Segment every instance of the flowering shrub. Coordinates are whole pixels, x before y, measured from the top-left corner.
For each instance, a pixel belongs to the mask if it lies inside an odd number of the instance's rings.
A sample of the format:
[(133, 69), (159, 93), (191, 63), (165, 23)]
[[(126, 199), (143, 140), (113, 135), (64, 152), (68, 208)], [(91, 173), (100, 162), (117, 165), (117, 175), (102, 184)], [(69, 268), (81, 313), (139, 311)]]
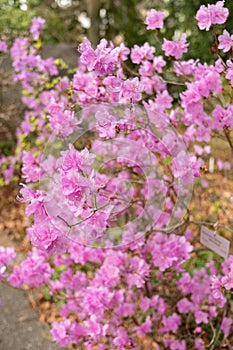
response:
[[(188, 49), (185, 32), (177, 40), (160, 43), (164, 56), (156, 56), (156, 48), (146, 43), (141, 47), (135, 45), (131, 50), (123, 44), (117, 47), (103, 39), (95, 50), (87, 38), (79, 47), (79, 64), (72, 78), (59, 76), (59, 69), (68, 69), (62, 60), (42, 59), (38, 52), (40, 31), (45, 23), (41, 18), (34, 18), (30, 32), (32, 37), (16, 40), (11, 49), (16, 81), (21, 81), (23, 89), (22, 101), (27, 107), (22, 124), (17, 131), (18, 142), (15, 157), (1, 160), (5, 182), (9, 182), (16, 164), (22, 164), (22, 175), (25, 181), (20, 192), (20, 200), (27, 203), (26, 215), (33, 215), (34, 223), (27, 231), (27, 236), (35, 247), (21, 264), (7, 277), (12, 286), (44, 286), (51, 297), (62, 302), (59, 321), (52, 323), (52, 335), (61, 346), (73, 345), (80, 349), (81, 344), (87, 349), (139, 349), (144, 340), (150, 349), (213, 349), (227, 341), (232, 323), (228, 306), (233, 287), (233, 260), (231, 255), (224, 261), (209, 259), (203, 262), (201, 268), (193, 268), (199, 257), (192, 225), (198, 225), (189, 210), (192, 188), (200, 174), (206, 157), (212, 151), (209, 143), (214, 133), (224, 137), (233, 151), (230, 131), (233, 126), (232, 88), (233, 84), (233, 64), (230, 56), (226, 58), (219, 51), (232, 53), (232, 37), (225, 29), (216, 39), (217, 61), (212, 65), (191, 60), (181, 60)], [(229, 14), (222, 0), (215, 5), (201, 6), (196, 15), (199, 28), (209, 30), (214, 24), (224, 24)], [(164, 26), (164, 14), (153, 9), (148, 13), (145, 23), (150, 31)], [(172, 95), (168, 87), (174, 84), (182, 88), (178, 98)], [(8, 264), (14, 252), (3, 252), (3, 265)]]

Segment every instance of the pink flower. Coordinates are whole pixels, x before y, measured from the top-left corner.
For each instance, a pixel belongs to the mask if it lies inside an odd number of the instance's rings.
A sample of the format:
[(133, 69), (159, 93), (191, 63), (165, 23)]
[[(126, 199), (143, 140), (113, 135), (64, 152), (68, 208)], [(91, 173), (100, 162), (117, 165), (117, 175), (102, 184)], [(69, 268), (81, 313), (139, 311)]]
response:
[(0, 246), (0, 265), (7, 265), (13, 260), (14, 260), (16, 256), (15, 251), (13, 247), (6, 247)]
[(162, 48), (165, 52), (165, 55), (168, 56), (175, 57), (177, 60), (181, 58), (184, 52), (185, 53), (189, 50), (187, 49), (189, 45), (186, 41), (186, 35), (184, 32), (181, 36), (180, 41), (170, 41), (166, 39), (164, 39), (164, 43), (162, 44)]
[(223, 307), (226, 301), (226, 299), (221, 290), (222, 290), (222, 282), (220, 278), (220, 277), (213, 275), (211, 278), (211, 283), (210, 287), (211, 291), (210, 299), (220, 307)]
[(137, 46), (139, 45), (134, 45), (133, 49), (132, 47), (131, 58), (133, 63), (138, 64), (139, 64), (145, 60), (152, 60), (154, 56), (153, 55), (155, 51), (155, 48), (151, 46), (146, 42), (142, 47)]
[(186, 344), (185, 340), (179, 341), (175, 339), (167, 338), (168, 339), (164, 339), (164, 344), (166, 347), (167, 348), (169, 347), (170, 350), (186, 350)]
[(143, 297), (140, 303), (140, 305), (141, 309), (145, 312), (149, 309), (150, 305), (150, 299), (146, 297)]
[(214, 5), (208, 5), (209, 9), (210, 9), (210, 13), (212, 24), (222, 24), (226, 21), (229, 14), (229, 10), (228, 9), (223, 7), (225, 2), (224, 0), (223, 1), (219, 1)]
[(53, 270), (50, 266), (46, 261), (46, 254), (43, 252), (34, 248), (28, 255), (27, 259), (22, 262), (20, 266), (16, 267), (13, 272), (9, 277), (8, 280), (13, 287), (18, 287), (22, 285), (22, 284), (26, 284), (30, 286), (42, 286), (50, 281)]
[(222, 308), (225, 304), (226, 303), (226, 299), (222, 292), (219, 290), (215, 289), (214, 291), (213, 289), (210, 300), (217, 304), (218, 306), (218, 307)]
[(48, 221), (44, 221), (34, 225), (30, 228), (30, 233), (31, 239), (33, 244), (41, 249), (45, 250), (49, 250), (50, 247), (55, 244), (55, 241), (57, 241), (59, 236), (61, 235), (59, 231)]
[(195, 18), (198, 21), (198, 25), (201, 30), (206, 29), (207, 32), (209, 30), (211, 25), (214, 24), (221, 24), (225, 23), (226, 20), (229, 14), (229, 13), (228, 9), (223, 7), (225, 1), (219, 1), (214, 5), (209, 5), (208, 3), (208, 7), (202, 5), (198, 11)]
[(20, 190), (20, 196), (17, 197), (17, 201), (18, 200), (22, 203), (30, 202), (27, 206), (26, 210), (25, 211), (27, 216), (29, 216), (33, 213), (35, 218), (41, 218), (46, 216), (47, 214), (45, 206), (46, 193), (43, 191), (37, 190), (36, 192), (26, 185), (22, 184), (19, 184), (23, 186)]
[(204, 188), (208, 188), (209, 186), (209, 184), (207, 180), (201, 179), (201, 183), (200, 181), (202, 187)]
[(144, 23), (147, 24), (147, 28), (148, 30), (151, 29), (151, 30), (155, 29), (159, 29), (163, 28), (164, 22), (163, 24), (164, 18), (164, 13), (156, 10), (155, 9), (151, 9), (147, 14), (147, 15), (146, 19)]
[(0, 40), (0, 52), (6, 52), (7, 50), (7, 44), (3, 41)]
[[(213, 117), (214, 117), (213, 122), (213, 128), (220, 129), (222, 129), (224, 126), (231, 127), (233, 126), (232, 113), (232, 108), (230, 105), (224, 108), (218, 104), (217, 104), (215, 108), (212, 113)], [(229, 166), (229, 165), (222, 162), (223, 161), (218, 161), (218, 166), (219, 170), (225, 169), (227, 170)]]
[(143, 87), (138, 78), (138, 77), (134, 78), (133, 78), (125, 80), (122, 85), (121, 90), (120, 97), (125, 103), (129, 103), (134, 102), (141, 100), (142, 95), (142, 91)]
[(110, 264), (109, 265), (107, 259), (104, 264), (96, 274), (96, 279), (98, 279), (98, 282), (109, 287), (114, 287), (118, 284), (120, 283), (119, 274), (119, 268)]
[(73, 169), (71, 171), (64, 173), (63, 172), (61, 183), (62, 183), (62, 187), (63, 193), (68, 200), (71, 207), (70, 208), (71, 210), (80, 214), (80, 210), (83, 211), (82, 206), (85, 200), (86, 195), (90, 193), (91, 184), (89, 179), (82, 176), (78, 172)]
[(55, 340), (62, 346), (67, 346), (72, 344), (73, 340), (73, 339), (71, 336), (71, 331), (73, 327), (73, 326), (70, 320), (68, 319), (63, 320), (65, 321), (57, 322), (53, 322), (51, 332)]
[(67, 151), (62, 152), (63, 158), (62, 169), (65, 173), (74, 169), (76, 170), (80, 170), (85, 171), (89, 165), (90, 166), (93, 163), (95, 156), (92, 154), (85, 148), (81, 151), (76, 150), (74, 146), (71, 144), (69, 144), (69, 150)]
[(44, 19), (40, 17), (34, 17), (32, 20), (31, 28), (30, 29), (30, 33), (31, 33), (34, 40), (38, 40), (40, 35), (41, 31), (43, 28), (45, 24), (45, 19)]
[(141, 288), (144, 284), (145, 283), (145, 279), (149, 274), (149, 266), (144, 260), (139, 258), (139, 257), (136, 256), (131, 259), (130, 264), (131, 269), (133, 270), (131, 274), (129, 272), (128, 277), (128, 284), (130, 288), (135, 285), (137, 288)]
[(165, 332), (176, 332), (179, 327), (181, 323), (181, 318), (178, 314), (174, 313), (172, 315), (166, 318), (167, 317), (163, 317), (162, 323), (163, 321), (163, 327), (160, 328), (160, 332), (164, 333)]
[(202, 149), (202, 147), (198, 145), (194, 145), (194, 149), (198, 156), (199, 154), (199, 156), (202, 155), (209, 154), (210, 152), (210, 146), (204, 146)]
[(56, 134), (61, 135), (65, 137), (69, 136), (73, 131), (77, 125), (78, 123), (73, 111), (67, 110), (65, 110), (65, 107), (61, 104), (52, 101), (51, 105), (49, 105), (48, 110), (50, 114), (48, 117), (49, 119), (50, 125), (52, 129)]
[(201, 30), (203, 30), (204, 29), (209, 30), (211, 25), (211, 20), (209, 11), (207, 7), (203, 5), (202, 5), (198, 11), (195, 18), (198, 22), (198, 25)]
[(183, 313), (185, 314), (190, 312), (193, 311), (193, 303), (192, 303), (186, 298), (184, 298), (180, 300), (177, 304), (177, 306), (179, 313)]
[(140, 326), (134, 328), (134, 332), (135, 330), (138, 336), (145, 335), (147, 333), (151, 332), (151, 329), (152, 323), (150, 319), (150, 316), (147, 316), (146, 319), (146, 321)]
[(41, 160), (41, 156), (37, 157), (37, 158), (33, 155), (32, 151), (23, 151), (23, 155), (22, 159), (23, 163), (22, 172), (26, 182), (35, 182), (39, 180), (43, 173), (43, 171), (41, 168), (40, 164)]
[(169, 236), (157, 233), (153, 240), (153, 247), (151, 247), (152, 260), (154, 265), (159, 267), (160, 271), (162, 272), (169, 268), (173, 266), (178, 270), (183, 261), (189, 257), (189, 253), (192, 251), (192, 247), (189, 242), (188, 243), (184, 237), (178, 237), (173, 234), (169, 235)]
[(102, 111), (97, 111), (95, 115), (95, 117), (97, 121), (97, 129), (99, 133), (99, 136), (101, 137), (108, 138), (106, 139), (114, 138), (116, 134), (116, 119), (114, 116), (110, 115), (108, 111), (106, 110)]
[(127, 333), (123, 327), (120, 327), (116, 332), (116, 336), (113, 340), (113, 344), (118, 347), (116, 348), (118, 349), (125, 349), (125, 344), (126, 346), (130, 344), (129, 338)]
[(136, 310), (136, 305), (133, 303), (123, 303), (119, 305), (116, 309), (116, 314), (118, 314), (122, 317), (128, 317), (134, 315)]
[(129, 48), (128, 48), (123, 44), (125, 43), (121, 43), (120, 46), (117, 47), (112, 50), (117, 57), (119, 57), (120, 60), (123, 61), (127, 60), (128, 56), (130, 52)]
[(80, 58), (80, 62), (86, 66), (89, 71), (95, 70), (99, 75), (112, 74), (113, 71), (116, 65), (118, 65), (121, 58), (125, 59), (125, 55), (128, 55), (128, 50), (122, 48), (120, 53), (119, 50), (115, 50), (112, 43), (107, 48), (108, 42), (103, 38), (97, 46), (96, 50), (93, 49), (90, 42), (87, 38), (84, 38), (84, 42), (80, 45), (78, 50), (81, 54)]
[(89, 319), (84, 322), (85, 326), (86, 335), (91, 336), (89, 337), (97, 338), (97, 339), (101, 337), (103, 332), (102, 328), (102, 324), (98, 322), (98, 321), (95, 315), (91, 315)]
[(231, 85), (233, 88), (233, 64), (231, 60), (227, 60), (227, 64), (228, 68), (226, 72), (226, 78), (230, 80)]
[(194, 178), (198, 176), (199, 176), (199, 168), (201, 165), (196, 157), (196, 156), (190, 154), (186, 155), (184, 151), (181, 151), (172, 161), (172, 168), (173, 174), (175, 178), (179, 178), (184, 185), (188, 185), (194, 182)]
[(143, 61), (139, 69), (139, 73), (142, 77), (142, 82), (144, 78), (146, 76), (151, 76), (153, 73), (153, 67), (151, 62), (147, 61)]
[(216, 306), (209, 306), (209, 311), (208, 309), (209, 313), (209, 318), (212, 319), (216, 317), (217, 317), (217, 313)]
[(231, 273), (227, 275), (222, 277), (221, 280), (222, 285), (224, 286), (226, 290), (230, 290), (233, 289), (233, 274)]
[(202, 332), (202, 328), (201, 327), (197, 327), (194, 329), (194, 333), (198, 334)]
[(15, 260), (16, 256), (15, 252), (13, 247), (6, 247), (0, 246), (0, 283), (2, 279), (2, 277), (4, 277), (6, 269), (6, 266), (9, 265), (12, 260)]
[(219, 171), (226, 170), (230, 170), (231, 168), (231, 164), (228, 162), (223, 162), (223, 161), (219, 159), (218, 161), (217, 159), (217, 166)]
[(203, 323), (206, 324), (208, 323), (208, 313), (204, 312), (201, 310), (197, 310), (195, 313), (195, 319), (197, 324)]
[(162, 68), (166, 65), (166, 61), (164, 60), (162, 56), (157, 56), (155, 57), (154, 58), (153, 63), (153, 67), (158, 73), (162, 73)]
[(232, 318), (224, 317), (224, 318), (221, 325), (221, 329), (223, 332), (225, 337), (228, 337), (230, 333), (231, 326), (233, 321)]
[(191, 59), (187, 61), (183, 61), (175, 62), (174, 65), (174, 69), (177, 75), (180, 76), (185, 75), (189, 75), (194, 74), (197, 62), (192, 59)]
[(92, 70), (96, 61), (97, 57), (97, 55), (91, 45), (91, 42), (86, 38), (84, 38), (83, 43), (80, 44), (78, 50), (81, 54), (80, 58), (80, 62), (88, 67), (88, 70)]
[(233, 35), (230, 35), (228, 31), (226, 30), (224, 30), (222, 36), (221, 34), (218, 38), (219, 42), (218, 48), (223, 50), (223, 52), (229, 52), (233, 45)]
[(165, 90), (161, 93), (158, 93), (156, 97), (156, 102), (160, 107), (163, 110), (168, 109), (172, 107), (172, 103), (173, 99), (168, 93), (167, 90)]
[(200, 338), (196, 338), (195, 341), (195, 346), (197, 350), (204, 350), (205, 348), (203, 340)]
[(183, 294), (187, 294), (190, 293), (193, 287), (191, 276), (187, 273), (184, 273), (181, 278), (177, 281), (177, 287)]

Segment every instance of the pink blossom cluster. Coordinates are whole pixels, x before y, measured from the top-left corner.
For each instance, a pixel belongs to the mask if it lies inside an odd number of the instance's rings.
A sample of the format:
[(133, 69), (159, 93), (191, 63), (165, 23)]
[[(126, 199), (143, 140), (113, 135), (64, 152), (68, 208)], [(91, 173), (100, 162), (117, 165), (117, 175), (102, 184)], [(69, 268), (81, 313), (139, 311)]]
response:
[(16, 256), (16, 255), (15, 251), (13, 247), (6, 247), (0, 246), (0, 280), (1, 282), (4, 276), (5, 278), (6, 274), (6, 269), (9, 264), (14, 260), (15, 260)]
[(196, 18), (198, 22), (198, 25), (201, 30), (205, 29), (208, 31), (213, 24), (224, 24), (229, 14), (229, 10), (223, 6), (225, 2), (224, 0), (223, 1), (219, 1), (215, 4), (211, 5), (209, 3), (208, 6), (201, 5), (201, 6), (196, 15)]
[(218, 35), (220, 36), (218, 37), (219, 43), (218, 48), (222, 50), (224, 51), (222, 52), (226, 52), (230, 51), (233, 46), (233, 35), (230, 35), (228, 31), (226, 30), (224, 30), (222, 35)]
[[(233, 104), (228, 95), (233, 85), (233, 63), (229, 53), (232, 43), (231, 35), (225, 31), (218, 37), (217, 48), (227, 54), (226, 60), (216, 57), (215, 64), (202, 63), (198, 60), (182, 60), (182, 55), (188, 51), (187, 35), (182, 33), (179, 41), (165, 40), (161, 46), (164, 55), (157, 55), (158, 49), (147, 43), (130, 49), (123, 44), (115, 46), (104, 39), (94, 49), (87, 38), (79, 47), (79, 64), (72, 78), (59, 76), (59, 62), (52, 59), (43, 60), (36, 48), (35, 43), (45, 22), (39, 18), (33, 20), (30, 38), (17, 39), (11, 49), (16, 81), (21, 81), (24, 90), (22, 99), (26, 109), (23, 121), (17, 130), (17, 151), (15, 157), (0, 159), (6, 181), (12, 177), (14, 166), (20, 165), (25, 182), (20, 191), (20, 201), (27, 203), (26, 215), (34, 217), (33, 225), (27, 229), (27, 237), (35, 246), (22, 263), (15, 267), (8, 280), (12, 286), (19, 287), (24, 284), (43, 287), (54, 301), (62, 300), (59, 321), (53, 322), (51, 333), (60, 346), (82, 346), (86, 349), (138, 349), (139, 343), (144, 337), (150, 338), (157, 349), (185, 350), (189, 348), (205, 350), (213, 337), (212, 329), (218, 327), (222, 339), (226, 339), (231, 333), (232, 322), (229, 311), (229, 297), (233, 289), (232, 254), (223, 262), (221, 268), (209, 257), (198, 266), (201, 258), (195, 244), (195, 231), (191, 229), (186, 201), (204, 163), (212, 153), (210, 143), (213, 133), (229, 140), (233, 122)], [(200, 28), (209, 30), (211, 25), (224, 23), (229, 13), (222, 0), (215, 5), (201, 6), (196, 17)], [(145, 23), (148, 29), (159, 29), (163, 27), (164, 14), (153, 9), (148, 13)], [(3, 249), (0, 253), (0, 267), (3, 271), (14, 255), (12, 250)], [(168, 87), (176, 82), (183, 87), (176, 97)], [(168, 66), (167, 57), (173, 57)]]
[(163, 22), (165, 17), (163, 12), (155, 10), (156, 9), (151, 9), (147, 14), (146, 21), (145, 19), (145, 24), (147, 24), (147, 28), (148, 30), (151, 29), (151, 30), (155, 29), (159, 29), (163, 28), (164, 24)]
[(20, 266), (15, 268), (13, 272), (8, 278), (8, 280), (13, 287), (18, 287), (24, 284), (31, 286), (41, 286), (49, 282), (53, 271), (49, 264), (46, 260), (46, 255), (41, 251), (35, 248), (29, 253), (27, 258), (22, 262)]
[(169, 41), (171, 40), (164, 39), (164, 43), (162, 44), (162, 48), (165, 53), (166, 56), (175, 57), (176, 60), (180, 59), (182, 56), (184, 52), (185, 54), (188, 50), (188, 46), (190, 45), (186, 42), (186, 35), (184, 32), (181, 36), (180, 41)]
[(59, 101), (59, 103), (54, 100), (56, 99), (52, 99), (50, 104), (48, 108), (49, 116), (48, 116), (50, 124), (51, 129), (57, 134), (61, 135), (65, 137), (69, 136), (77, 125), (77, 121), (74, 115), (74, 112), (66, 109), (65, 101)]
[(4, 52), (3, 53), (7, 51), (7, 44), (3, 41), (1, 39), (0, 44), (0, 52)]
[(217, 275), (212, 276), (211, 283), (212, 297), (215, 301), (217, 304), (222, 306), (226, 303), (226, 299), (224, 293), (224, 292), (228, 292), (232, 290), (233, 286), (233, 258), (231, 254), (222, 264), (222, 270), (223, 276), (220, 275), (216, 276)]
[(34, 40), (38, 40), (40, 36), (42, 30), (45, 24), (45, 20), (43, 18), (39, 17), (34, 17), (32, 20), (31, 26), (30, 29), (30, 33), (31, 33)]
[(96, 49), (96, 50), (93, 49), (89, 40), (85, 38), (83, 43), (79, 47), (79, 51), (81, 54), (80, 59), (80, 63), (85, 65), (89, 71), (95, 70), (100, 75), (106, 75), (112, 74), (116, 67), (120, 65), (120, 62), (125, 61), (129, 53), (129, 49), (122, 45), (116, 49), (111, 42), (108, 48), (108, 40), (102, 39)]
[(16, 160), (14, 156), (9, 156), (7, 157), (3, 155), (0, 159), (0, 166), (2, 169), (2, 178), (4, 179), (4, 183), (8, 184), (9, 183), (10, 183), (13, 177), (14, 173), (15, 166)]

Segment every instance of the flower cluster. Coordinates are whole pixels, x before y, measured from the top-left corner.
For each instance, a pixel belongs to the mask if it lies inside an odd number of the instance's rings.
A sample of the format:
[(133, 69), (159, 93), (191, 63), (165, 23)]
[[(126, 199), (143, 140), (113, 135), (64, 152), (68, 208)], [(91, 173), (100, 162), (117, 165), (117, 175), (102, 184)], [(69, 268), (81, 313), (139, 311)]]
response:
[(1, 282), (4, 276), (5, 278), (6, 273), (6, 269), (9, 264), (16, 258), (16, 254), (13, 247), (8, 247), (6, 248), (2, 246), (0, 246), (0, 280)]
[(29, 254), (26, 260), (23, 261), (20, 266), (15, 268), (13, 273), (8, 277), (8, 280), (12, 286), (17, 287), (21, 286), (22, 284), (26, 284), (30, 286), (41, 286), (45, 284), (50, 280), (51, 276), (53, 270), (52, 269), (46, 260), (46, 255), (42, 251), (34, 249)]
[(164, 20), (164, 13), (160, 11), (154, 10), (156, 9), (151, 9), (147, 14), (146, 21), (145, 19), (145, 24), (147, 24), (147, 28), (148, 30), (151, 29), (151, 30), (156, 29), (162, 29), (164, 24), (163, 22)]
[(225, 1), (219, 1), (214, 5), (207, 4), (209, 5), (207, 6), (202, 5), (198, 11), (196, 15), (196, 18), (198, 22), (198, 25), (201, 30), (205, 29), (208, 31), (213, 24), (224, 24), (229, 14), (229, 10), (223, 6)]
[[(26, 107), (24, 119), (17, 131), (17, 148), (15, 157), (3, 157), (0, 162), (5, 180), (9, 182), (15, 165), (20, 164), (25, 182), (20, 191), (20, 200), (27, 203), (26, 215), (33, 215), (33, 225), (27, 229), (27, 237), (35, 247), (7, 279), (14, 288), (22, 285), (43, 286), (52, 300), (61, 300), (60, 319), (52, 324), (53, 338), (62, 346), (82, 346), (86, 349), (138, 349), (143, 339), (151, 342), (149, 348), (178, 350), (191, 348), (199, 350), (206, 349), (211, 342), (223, 341), (230, 335), (232, 324), (228, 305), (233, 286), (233, 274), (232, 255), (222, 263), (221, 269), (212, 258), (198, 266), (199, 252), (196, 248), (195, 235), (188, 207), (192, 188), (201, 172), (201, 167), (213, 151), (209, 143), (213, 134), (218, 134), (232, 146), (230, 130), (233, 126), (233, 104), (228, 95), (233, 85), (233, 64), (230, 54), (225, 61), (218, 56), (213, 65), (182, 59), (189, 47), (186, 34), (181, 34), (180, 40), (172, 41), (165, 38), (161, 46), (164, 56), (157, 54), (158, 50), (147, 43), (130, 49), (123, 44), (115, 46), (104, 39), (94, 49), (87, 38), (79, 47), (79, 64), (72, 78), (59, 76), (59, 69), (66, 66), (61, 60), (43, 59), (39, 54), (36, 43), (45, 22), (40, 18), (33, 20), (29, 38), (17, 39), (11, 49), (16, 81), (21, 81), (23, 88), (23, 102)], [(196, 16), (200, 29), (210, 30), (211, 25), (224, 23), (229, 15), (223, 0), (214, 5), (201, 6)], [(147, 29), (162, 29), (165, 17), (163, 13), (152, 9), (147, 15), (145, 22)], [(224, 53), (231, 51), (232, 35), (225, 30), (217, 38), (216, 47)], [(0, 253), (0, 268), (4, 273), (5, 267), (14, 256), (13, 251), (3, 249)], [(218, 160), (219, 170), (230, 170), (231, 163)], [(177, 82), (182, 88), (175, 97), (169, 86)], [(219, 328), (218, 339), (213, 339), (213, 328)]]

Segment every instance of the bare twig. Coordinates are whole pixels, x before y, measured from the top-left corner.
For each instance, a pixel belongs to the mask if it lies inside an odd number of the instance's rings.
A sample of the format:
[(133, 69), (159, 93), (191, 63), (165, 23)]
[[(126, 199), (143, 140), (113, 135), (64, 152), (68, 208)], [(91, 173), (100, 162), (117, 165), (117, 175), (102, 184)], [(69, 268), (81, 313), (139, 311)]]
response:
[[(216, 225), (216, 223), (212, 223), (204, 221), (201, 221), (189, 220), (189, 224), (190, 223), (197, 225), (203, 225), (215, 227)], [(222, 228), (232, 233), (233, 235), (233, 229), (230, 228), (224, 225), (218, 223), (218, 225), (217, 226)]]
[(219, 339), (221, 332), (221, 327), (220, 327), (223, 320), (226, 315), (227, 309), (227, 305), (224, 306), (223, 314), (221, 319), (221, 323), (219, 324), (219, 328), (217, 333), (211, 322), (210, 323), (213, 333), (213, 337), (209, 345), (209, 350), (213, 350), (215, 347)]
[(231, 139), (230, 136), (228, 129), (224, 128), (224, 134), (231, 149), (232, 155), (233, 153), (233, 144)]

